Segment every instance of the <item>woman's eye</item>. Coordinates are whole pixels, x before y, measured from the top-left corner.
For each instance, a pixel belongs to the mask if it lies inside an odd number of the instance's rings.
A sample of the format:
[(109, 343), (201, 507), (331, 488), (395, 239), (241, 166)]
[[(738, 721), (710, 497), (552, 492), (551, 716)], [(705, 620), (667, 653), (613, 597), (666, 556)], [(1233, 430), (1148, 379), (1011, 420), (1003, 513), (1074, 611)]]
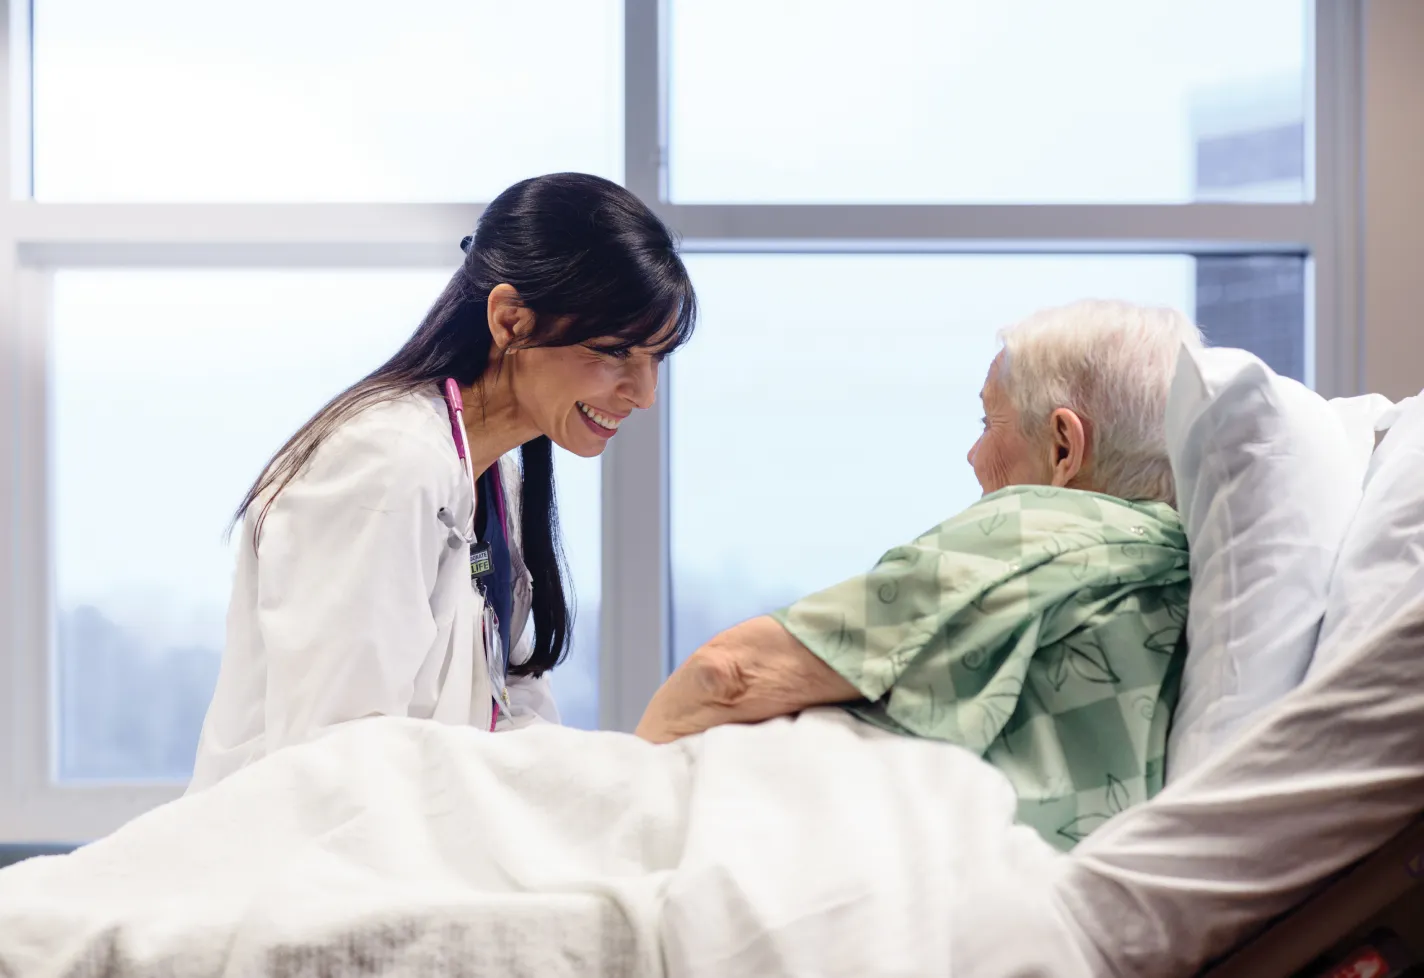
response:
[(631, 355), (631, 351), (625, 348), (603, 348), (591, 345), (586, 348), (602, 357), (615, 360), (625, 360)]

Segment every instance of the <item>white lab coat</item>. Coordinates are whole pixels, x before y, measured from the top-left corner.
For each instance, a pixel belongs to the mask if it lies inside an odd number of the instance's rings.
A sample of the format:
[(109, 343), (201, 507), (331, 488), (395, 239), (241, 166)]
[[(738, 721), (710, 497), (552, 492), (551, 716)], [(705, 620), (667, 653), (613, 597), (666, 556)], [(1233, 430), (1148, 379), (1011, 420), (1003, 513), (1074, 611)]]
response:
[[(253, 530), (262, 502), (253, 505), (244, 524), (227, 624), (227, 640), (214, 696), (202, 730), (190, 792), (204, 788), (281, 747), (308, 740), (335, 724), (372, 715), (417, 717), (489, 730), (493, 695), (479, 626), (484, 601), (470, 583), (468, 546), (451, 546), (451, 531), (437, 516), (445, 508), (461, 530), (470, 524), (475, 495), (459, 460), (443, 400), (433, 392), (409, 395), (365, 409), (334, 430), (268, 509), (258, 549), (253, 547)], [(510, 633), (515, 644), (510, 663), (526, 662), (532, 650), (526, 633), (533, 585), (520, 553), (519, 468), (511, 457), (499, 461), (505, 490), (514, 585)], [(509, 676), (510, 710), (502, 710), (496, 730), (559, 719), (547, 679)]]

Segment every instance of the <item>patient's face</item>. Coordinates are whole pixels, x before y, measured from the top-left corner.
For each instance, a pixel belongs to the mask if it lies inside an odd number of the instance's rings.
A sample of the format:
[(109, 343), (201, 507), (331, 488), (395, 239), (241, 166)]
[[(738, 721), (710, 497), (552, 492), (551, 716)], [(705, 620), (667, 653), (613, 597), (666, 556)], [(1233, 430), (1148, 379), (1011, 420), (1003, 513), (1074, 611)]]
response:
[(983, 492), (987, 494), (1012, 485), (1047, 484), (1051, 475), (1047, 463), (1047, 457), (1021, 429), (1019, 416), (1000, 380), (1003, 354), (1001, 353), (991, 364), (981, 395), (984, 415), (983, 432), (969, 451), (968, 458)]

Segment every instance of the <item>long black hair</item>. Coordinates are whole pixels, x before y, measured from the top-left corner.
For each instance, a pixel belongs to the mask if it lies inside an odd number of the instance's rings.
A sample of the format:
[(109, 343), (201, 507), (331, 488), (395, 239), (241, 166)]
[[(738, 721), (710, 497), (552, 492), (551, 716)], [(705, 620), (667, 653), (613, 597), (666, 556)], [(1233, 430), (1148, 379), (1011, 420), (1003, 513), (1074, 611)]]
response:
[[(656, 345), (659, 353), (669, 353), (690, 339), (696, 320), (696, 296), (669, 229), (633, 194), (610, 181), (584, 174), (561, 173), (521, 181), (499, 195), (483, 212), (474, 234), (461, 243), (467, 257), (407, 342), (389, 361), (330, 401), (273, 456), (236, 511), (235, 524), (269, 491), (254, 527), (254, 548), (270, 502), (291, 482), (334, 428), (365, 407), (454, 378), (462, 387), (478, 387), (489, 365), (493, 342), (487, 312), (489, 294), (499, 284), (509, 284), (535, 316), (534, 329), (521, 346), (569, 346), (597, 341), (600, 350), (617, 351)], [(550, 439), (541, 436), (522, 446), (521, 532), (523, 557), (533, 579), (534, 648), (528, 661), (510, 666), (514, 674), (539, 676), (559, 663), (568, 650), (572, 619), (565, 592)]]

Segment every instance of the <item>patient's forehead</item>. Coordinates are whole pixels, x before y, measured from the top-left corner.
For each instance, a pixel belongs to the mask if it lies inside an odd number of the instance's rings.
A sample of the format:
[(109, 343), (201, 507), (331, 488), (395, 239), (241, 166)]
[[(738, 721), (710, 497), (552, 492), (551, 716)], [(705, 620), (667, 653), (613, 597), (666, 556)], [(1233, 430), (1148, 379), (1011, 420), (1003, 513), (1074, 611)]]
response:
[(1004, 354), (1002, 350), (992, 361), (988, 369), (985, 381), (979, 395), (986, 405), (1000, 403), (1004, 397), (1004, 392), (1002, 380)]

